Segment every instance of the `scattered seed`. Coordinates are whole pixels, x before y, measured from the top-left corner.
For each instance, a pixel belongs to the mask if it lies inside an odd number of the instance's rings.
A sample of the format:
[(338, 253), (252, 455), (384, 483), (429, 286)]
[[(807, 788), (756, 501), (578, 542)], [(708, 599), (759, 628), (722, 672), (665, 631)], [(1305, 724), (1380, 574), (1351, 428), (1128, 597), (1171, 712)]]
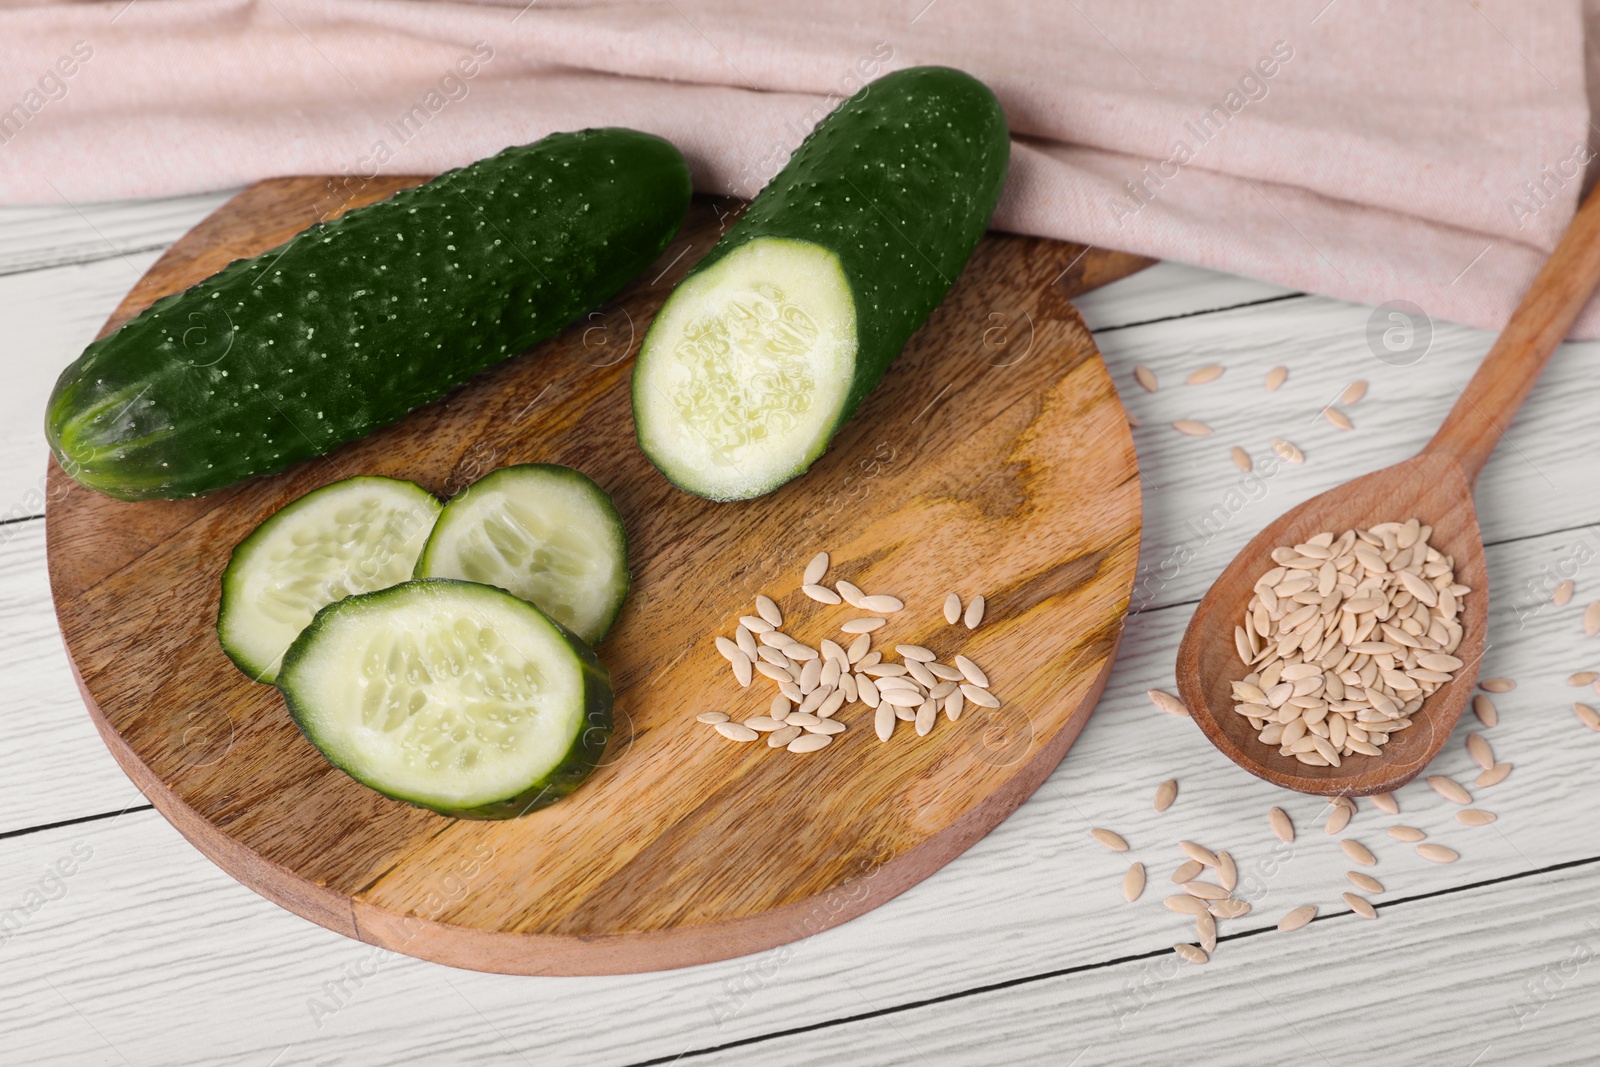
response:
[(842, 599), (837, 593), (825, 586), (809, 583), (801, 587), (804, 594), (811, 599), (817, 602), (830, 605), (836, 605), (841, 603)]
[(990, 687), (990, 683), (986, 675), (977, 664), (966, 656), (957, 654), (953, 660), (953, 664), (970, 683), (986, 689)]
[(1553, 591), (1552, 602), (1554, 606), (1564, 606), (1569, 603), (1575, 590), (1574, 580), (1568, 579), (1560, 582)]
[(1343, 899), (1353, 912), (1367, 919), (1377, 919), (1377, 914), (1375, 907), (1367, 900), (1354, 893), (1346, 892), (1341, 895)]
[(1582, 671), (1570, 675), (1568, 679), (1568, 684), (1575, 687), (1581, 687), (1593, 684), (1596, 680), (1600, 680), (1600, 673), (1592, 671)]
[(1149, 393), (1155, 393), (1159, 387), (1159, 382), (1156, 374), (1147, 367), (1142, 365), (1136, 365), (1133, 372), (1136, 382)]
[(1192, 841), (1180, 840), (1177, 846), (1190, 858), (1205, 865), (1213, 868), (1218, 866), (1219, 860), (1215, 853)]
[(1459, 859), (1459, 853), (1445, 846), (1434, 843), (1425, 843), (1416, 845), (1417, 854), (1434, 863), (1452, 863)]
[(1479, 687), (1488, 693), (1503, 694), (1511, 691), (1517, 686), (1513, 679), (1500, 677), (1493, 677), (1479, 680)]
[(789, 725), (768, 734), (767, 739), (767, 746), (773, 748), (783, 748), (802, 734), (802, 727), (797, 725)]
[(1472, 702), (1473, 712), (1483, 726), (1487, 728), (1492, 728), (1498, 724), (1498, 712), (1496, 706), (1488, 695), (1481, 693), (1474, 695)]
[(1507, 762), (1501, 762), (1489, 770), (1485, 771), (1475, 779), (1475, 785), (1481, 788), (1485, 788), (1501, 783), (1511, 772), (1513, 765)]
[(881, 613), (893, 613), (904, 609), (904, 604), (898, 597), (882, 594), (877, 594), (861, 598), (860, 604), (854, 605), (863, 610)]
[(1440, 775), (1433, 775), (1426, 779), (1428, 785), (1437, 793), (1446, 799), (1466, 806), (1472, 802), (1472, 797), (1464, 787), (1449, 777)]
[(779, 730), (785, 725), (785, 721), (768, 716), (757, 716), (744, 720), (743, 725), (759, 732), (769, 732)]
[(943, 708), (949, 721), (957, 721), (963, 712), (965, 704), (965, 698), (958, 688), (948, 693), (943, 699)]
[(1384, 813), (1393, 815), (1398, 814), (1400, 810), (1398, 802), (1392, 793), (1375, 794), (1369, 798), (1375, 807)]
[(1191, 964), (1206, 964), (1210, 957), (1199, 947), (1186, 943), (1180, 943), (1173, 946), (1174, 952)]
[(1600, 599), (1589, 604), (1585, 610), (1583, 621), (1583, 627), (1586, 636), (1592, 637), (1600, 632)]
[(1304, 456), (1300, 449), (1291, 443), (1281, 438), (1275, 438), (1270, 442), (1272, 448), (1279, 457), (1286, 462), (1297, 465), (1304, 463)]
[(932, 731), (936, 723), (939, 705), (937, 701), (931, 698), (926, 698), (918, 708), (914, 719), (915, 731), (918, 736), (925, 736)]
[(1314, 905), (1303, 905), (1292, 909), (1285, 915), (1278, 925), (1278, 929), (1283, 932), (1290, 932), (1301, 929), (1310, 923), (1315, 918), (1318, 908)]
[(760, 635), (768, 633), (774, 630), (775, 626), (758, 615), (746, 615), (740, 617), (740, 623), (754, 635)]
[(1197, 385), (1209, 383), (1221, 377), (1225, 371), (1225, 367), (1218, 364), (1209, 364), (1198, 369), (1189, 375), (1185, 381), (1190, 385)]
[(1481, 734), (1475, 733), (1469, 733), (1466, 738), (1465, 745), (1469, 754), (1482, 770), (1490, 770), (1495, 763), (1491, 747)]
[(1382, 884), (1376, 879), (1371, 876), (1359, 871), (1348, 871), (1345, 877), (1353, 884), (1367, 892), (1375, 894), (1380, 894), (1384, 892)]
[(835, 588), (845, 602), (852, 606), (859, 607), (861, 601), (866, 595), (861, 589), (848, 581), (841, 580), (835, 583)]
[(1189, 711), (1179, 698), (1162, 690), (1153, 689), (1147, 691), (1147, 695), (1150, 700), (1157, 708), (1166, 713), (1179, 716), (1188, 717)]
[(796, 753), (804, 753), (816, 751), (826, 747), (833, 742), (832, 736), (824, 734), (807, 733), (793, 740), (786, 746), (788, 751)]
[(714, 729), (727, 739), (738, 742), (747, 742), (756, 740), (759, 735), (755, 730), (741, 724), (726, 721), (715, 724)]
[(1325, 830), (1328, 835), (1333, 836), (1345, 829), (1351, 818), (1351, 809), (1343, 804), (1334, 807), (1325, 824)]
[(1283, 366), (1274, 366), (1268, 373), (1265, 380), (1265, 389), (1269, 392), (1274, 392), (1282, 386), (1288, 377), (1288, 369)]
[(955, 593), (951, 593), (946, 596), (944, 607), (944, 616), (948, 624), (953, 625), (960, 621), (962, 616), (962, 608), (960, 596)]
[(966, 699), (979, 706), (993, 709), (1001, 706), (1000, 700), (987, 690), (971, 684), (962, 684), (959, 689)]
[(1295, 830), (1290, 816), (1282, 809), (1274, 806), (1269, 813), (1269, 820), (1272, 828), (1277, 837), (1284, 843), (1293, 843), (1295, 839)]
[(1425, 832), (1417, 828), (1408, 826), (1395, 826), (1389, 828), (1387, 832), (1393, 838), (1406, 842), (1415, 842), (1423, 840), (1426, 836)]
[(803, 580), (804, 585), (818, 585), (825, 575), (830, 564), (829, 552), (823, 551), (817, 553), (804, 569)]
[(1459, 823), (1470, 826), (1480, 826), (1487, 825), (1496, 821), (1497, 817), (1494, 813), (1485, 810), (1473, 808), (1468, 808), (1457, 812), (1456, 817)]
[(986, 601), (984, 595), (977, 595), (970, 600), (966, 608), (963, 618), (965, 626), (970, 630), (975, 630), (981, 623), (984, 617), (986, 605)]
[(1576, 715), (1585, 726), (1592, 730), (1600, 731), (1600, 713), (1589, 705), (1575, 702), (1573, 706)]
[(1210, 436), (1213, 432), (1209, 426), (1202, 422), (1184, 419), (1174, 421), (1171, 426), (1180, 433), (1185, 435), (1199, 437)]
[(852, 665), (857, 664), (866, 656), (870, 648), (871, 640), (868, 634), (863, 633), (855, 638), (846, 650), (847, 659)]
[(1232, 446), (1230, 450), (1230, 456), (1235, 466), (1242, 471), (1249, 471), (1253, 468), (1253, 463), (1248, 453), (1242, 448), (1238, 446)]
[(1244, 901), (1230, 898), (1210, 903), (1208, 910), (1214, 917), (1222, 919), (1231, 919), (1241, 917), (1251, 911), (1251, 905)]
[(697, 714), (697, 721), (702, 723), (713, 724), (728, 722), (731, 717), (725, 713), (717, 711), (708, 711)]
[(1168, 909), (1182, 914), (1195, 915), (1208, 910), (1207, 902), (1197, 897), (1185, 893), (1165, 898), (1163, 902)]
[(937, 658), (933, 652), (922, 646), (910, 644), (897, 644), (894, 649), (903, 659), (929, 663)]
[(1227, 898), (1231, 894), (1220, 886), (1201, 881), (1190, 881), (1183, 884), (1185, 892), (1208, 902)]
[(879, 692), (883, 702), (895, 707), (915, 708), (921, 705), (924, 699), (920, 691), (912, 689), (903, 689), (898, 687), (888, 688), (880, 687)]
[(875, 731), (880, 741), (885, 742), (889, 741), (897, 721), (893, 706), (886, 704), (879, 704), (876, 709), (874, 723)]
[(1340, 402), (1347, 406), (1353, 406), (1363, 399), (1367, 392), (1368, 384), (1365, 380), (1358, 379), (1347, 386), (1340, 398)]
[(1161, 782), (1156, 791), (1154, 799), (1154, 809), (1158, 812), (1165, 812), (1175, 800), (1178, 794), (1178, 783), (1176, 779), (1169, 779)]
[(1323, 415), (1328, 422), (1337, 428), (1343, 430), (1353, 430), (1353, 424), (1347, 415), (1336, 408), (1330, 406), (1323, 409)]
[(879, 617), (862, 617), (846, 621), (841, 627), (842, 632), (852, 634), (868, 634), (886, 625), (886, 620)]
[(1123, 878), (1122, 889), (1125, 900), (1130, 903), (1139, 899), (1143, 892), (1146, 884), (1146, 878), (1144, 865), (1138, 861), (1130, 865)]
[(1198, 877), (1204, 870), (1204, 865), (1193, 859), (1184, 861), (1171, 875), (1171, 882), (1180, 885), (1191, 881)]
[(1346, 839), (1340, 842), (1341, 848), (1345, 855), (1354, 862), (1364, 866), (1374, 866), (1377, 862), (1376, 858), (1370, 850), (1359, 842), (1352, 839)]
[(1128, 844), (1121, 836), (1110, 830), (1101, 828), (1093, 828), (1091, 832), (1091, 836), (1109, 850), (1116, 852), (1124, 852), (1128, 850)]
[(1215, 951), (1217, 940), (1217, 930), (1215, 917), (1208, 911), (1195, 915), (1197, 939), (1202, 950), (1208, 953)]
[(757, 594), (755, 601), (758, 615), (774, 628), (782, 626), (783, 616), (777, 604), (769, 597), (763, 594)]

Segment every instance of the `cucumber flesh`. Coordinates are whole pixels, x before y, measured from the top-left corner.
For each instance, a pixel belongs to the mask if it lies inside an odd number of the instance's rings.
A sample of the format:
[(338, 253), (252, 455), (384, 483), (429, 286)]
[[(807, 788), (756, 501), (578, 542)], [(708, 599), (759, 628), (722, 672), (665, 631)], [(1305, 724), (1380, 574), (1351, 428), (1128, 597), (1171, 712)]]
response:
[(629, 584), (626, 537), (620, 516), (606, 492), (578, 470), (554, 464), (526, 464), (497, 469), (457, 495), (444, 508), (416, 565), (416, 577), (460, 579), (498, 587), (530, 602), (592, 646), (605, 636), (623, 603)]
[(359, 781), (395, 799), (463, 818), (510, 818), (549, 804), (571, 793), (597, 765), (611, 730), (612, 691), (607, 673), (586, 645), (525, 601), (490, 586), (448, 580), (415, 580), (384, 590), (346, 598), (325, 608), (286, 654), (279, 684), (297, 726), (330, 762)]
[(845, 409), (855, 368), (855, 304), (838, 256), (818, 244), (792, 239), (761, 238), (747, 243), (680, 286), (650, 329), (651, 359), (640, 362), (634, 382), (636, 423), (641, 445), (659, 467), (687, 490), (714, 499), (736, 499), (767, 492), (803, 472), (823, 452)]
[(359, 476), (322, 486), (278, 510), (237, 546), (223, 575), (218, 627), (221, 646), (237, 666), (254, 680), (271, 683), (276, 679), (282, 655), (324, 606), (350, 595), (385, 588), (409, 578), (442, 506), (436, 498), (415, 483), (385, 477)]
[(849, 98), (817, 126), (735, 224), (677, 287), (647, 332), (633, 375), (633, 404), (641, 448), (671, 481), (690, 492), (721, 501), (759, 496), (806, 470), (877, 385), (904, 345), (944, 298), (986, 229), (1005, 178), (1010, 147), (1005, 117), (992, 91), (968, 74), (944, 67), (916, 67), (888, 74)]

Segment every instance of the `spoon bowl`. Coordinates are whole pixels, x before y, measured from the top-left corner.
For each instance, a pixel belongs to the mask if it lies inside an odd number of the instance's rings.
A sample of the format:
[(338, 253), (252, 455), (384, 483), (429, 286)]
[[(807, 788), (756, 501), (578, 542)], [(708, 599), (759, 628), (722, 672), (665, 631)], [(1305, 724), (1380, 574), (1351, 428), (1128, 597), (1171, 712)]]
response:
[[(1474, 482), (1553, 352), (1600, 281), (1600, 193), (1589, 195), (1433, 439), (1413, 458), (1353, 480), (1293, 508), (1256, 536), (1213, 584), (1190, 621), (1179, 650), (1176, 672), (1181, 698), (1204, 733), (1224, 754), (1253, 774), (1287, 788), (1317, 795), (1370, 795), (1394, 790), (1419, 775), (1448, 739), (1473, 690), (1487, 638), (1488, 584), (1482, 542), (1472, 499)], [(1456, 581), (1469, 587), (1460, 604), (1463, 635), (1454, 654), (1464, 664), (1410, 716), (1413, 725), (1394, 734), (1379, 755), (1350, 754), (1337, 766), (1311, 767), (1259, 740), (1246, 717), (1235, 712), (1230, 685), (1250, 672), (1237, 653), (1234, 638), (1258, 578), (1274, 566), (1270, 553), (1279, 546), (1300, 544), (1327, 530), (1337, 537), (1348, 529), (1413, 518), (1433, 528), (1428, 542), (1453, 560)]]
[[(1294, 507), (1261, 531), (1217, 578), (1195, 612), (1179, 648), (1176, 671), (1180, 696), (1206, 737), (1235, 763), (1261, 778), (1302, 793), (1322, 795), (1369, 795), (1394, 790), (1419, 775), (1448, 739), (1472, 693), (1485, 646), (1488, 600), (1486, 564), (1469, 480), (1453, 457), (1428, 450), (1410, 459), (1346, 483)], [(1410, 716), (1413, 725), (1392, 735), (1380, 756), (1347, 755), (1338, 766), (1308, 766), (1259, 739), (1247, 718), (1236, 712), (1230, 684), (1253, 670), (1239, 659), (1233, 640), (1234, 628), (1242, 623), (1257, 579), (1276, 565), (1269, 556), (1276, 547), (1301, 543), (1326, 530), (1339, 537), (1345, 530), (1414, 517), (1434, 528), (1428, 542), (1453, 561), (1456, 581), (1472, 589), (1461, 600), (1462, 639), (1454, 654), (1464, 665)]]

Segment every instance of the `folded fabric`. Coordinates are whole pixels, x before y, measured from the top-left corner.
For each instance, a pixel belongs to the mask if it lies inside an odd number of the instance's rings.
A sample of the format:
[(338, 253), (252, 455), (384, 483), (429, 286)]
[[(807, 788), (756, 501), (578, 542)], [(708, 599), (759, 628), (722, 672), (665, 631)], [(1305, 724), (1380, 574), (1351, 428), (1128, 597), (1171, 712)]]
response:
[[(961, 67), (991, 84), (1005, 108), (1014, 134), (1012, 170), (995, 226), (1222, 269), (1369, 304), (1405, 299), (1437, 318), (1498, 327), (1573, 214), (1590, 158), (1584, 14), (1577, 0), (1231, 0), (1179, 6), (1142, 0), (784, 0), (739, 6), (716, 0), (497, 3), (436, 0), (111, 0), (105, 3), (0, 3), (0, 203), (67, 203), (220, 189), (279, 174), (433, 173), (560, 129), (624, 124), (667, 136), (685, 152), (701, 192), (752, 196), (831, 106), (889, 70), (930, 62)], [(1600, 336), (1600, 305), (1590, 304), (1573, 335)]]

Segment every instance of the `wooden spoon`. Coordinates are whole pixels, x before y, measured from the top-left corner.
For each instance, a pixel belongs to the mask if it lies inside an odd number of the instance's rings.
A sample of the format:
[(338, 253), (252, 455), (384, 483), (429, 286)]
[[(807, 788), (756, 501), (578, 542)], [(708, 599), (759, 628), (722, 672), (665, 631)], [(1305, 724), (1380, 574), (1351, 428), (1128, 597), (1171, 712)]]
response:
[[(1330, 490), (1286, 512), (1254, 538), (1215, 581), (1193, 615), (1177, 654), (1176, 674), (1181, 698), (1206, 736), (1230, 759), (1255, 775), (1291, 790), (1318, 795), (1370, 795), (1392, 791), (1418, 775), (1446, 742), (1473, 690), (1485, 644), (1488, 601), (1486, 566), (1472, 495), (1477, 475), (1600, 278), (1600, 195), (1590, 195), (1435, 436), (1418, 455)], [(1395, 734), (1379, 756), (1344, 756), (1339, 767), (1310, 767), (1260, 741), (1247, 719), (1233, 710), (1231, 683), (1249, 672), (1236, 653), (1234, 636), (1259, 576), (1275, 566), (1269, 555), (1277, 546), (1298, 544), (1323, 531), (1341, 532), (1416, 517), (1434, 528), (1429, 543), (1454, 559), (1456, 580), (1472, 588), (1461, 603), (1462, 640), (1454, 654), (1465, 664), (1411, 716), (1414, 725)]]

